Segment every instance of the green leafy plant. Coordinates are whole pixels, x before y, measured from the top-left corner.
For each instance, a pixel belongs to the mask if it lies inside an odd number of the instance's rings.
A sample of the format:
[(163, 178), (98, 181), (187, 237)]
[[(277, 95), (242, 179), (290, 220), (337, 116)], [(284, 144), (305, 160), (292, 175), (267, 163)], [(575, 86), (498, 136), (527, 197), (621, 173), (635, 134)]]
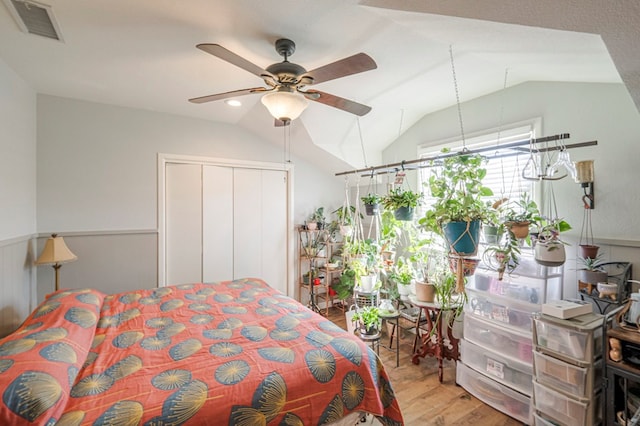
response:
[(498, 279), (501, 281), (505, 272), (510, 273), (517, 268), (519, 264), (521, 251), (519, 241), (511, 230), (507, 228), (505, 233), (505, 224), (501, 224), (499, 227), (499, 232), (506, 234), (507, 237), (504, 242), (487, 246), (483, 254), (483, 258), (486, 265), (498, 272)]
[[(347, 209), (345, 206), (341, 206), (332, 212), (337, 216), (339, 225), (354, 225), (354, 219), (356, 216), (356, 210), (355, 206), (351, 206)], [(361, 214), (358, 215), (361, 219), (365, 217)]]
[(409, 262), (403, 257), (399, 257), (390, 274), (389, 273), (389, 278), (395, 282), (399, 285), (409, 285), (415, 277), (415, 272), (410, 262)]
[(382, 320), (379, 315), (379, 309), (375, 306), (367, 306), (357, 309), (352, 318), (353, 323), (360, 323), (362, 327), (366, 330), (379, 330), (382, 324)]
[[(418, 222), (428, 230), (441, 234), (442, 225), (449, 222), (483, 220), (490, 215), (490, 205), (486, 202), (485, 198), (493, 195), (492, 190), (481, 183), (486, 174), (486, 170), (483, 166), (484, 160), (481, 155), (461, 153), (456, 155), (448, 156), (442, 160), (442, 168), (434, 170), (427, 183), (435, 202)], [(443, 149), (443, 154), (448, 154), (451, 150)]]
[(542, 220), (540, 212), (536, 203), (532, 200), (527, 192), (523, 192), (517, 202), (508, 203), (503, 215), (503, 222), (510, 223), (519, 223), (523, 222), (536, 223)]
[(402, 207), (414, 208), (418, 206), (423, 198), (423, 194), (409, 190), (404, 190), (399, 187), (389, 191), (389, 193), (382, 199), (382, 203), (385, 208), (392, 211)]
[(374, 193), (370, 193), (365, 196), (361, 197), (361, 201), (365, 204), (374, 205), (372, 204), (377, 204), (381, 203), (382, 199), (383, 198), (379, 195)]
[(577, 257), (578, 262), (584, 267), (580, 268), (583, 270), (604, 272), (605, 270), (603, 266), (606, 262), (605, 263), (604, 253), (600, 252), (595, 258), (585, 257)]

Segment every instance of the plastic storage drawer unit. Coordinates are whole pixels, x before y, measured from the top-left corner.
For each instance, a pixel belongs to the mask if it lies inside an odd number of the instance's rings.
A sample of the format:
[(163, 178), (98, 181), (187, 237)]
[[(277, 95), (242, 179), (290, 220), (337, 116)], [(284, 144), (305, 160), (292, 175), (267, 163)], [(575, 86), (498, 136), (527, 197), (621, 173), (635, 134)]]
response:
[(540, 311), (540, 305), (530, 303), (511, 298), (507, 296), (502, 296), (471, 289), (467, 290), (468, 301), (465, 307), (465, 310), (481, 317), (486, 318), (513, 328), (519, 329), (525, 332), (530, 332), (532, 327), (532, 319), (533, 313)]
[(590, 426), (600, 423), (602, 418), (601, 411), (601, 392), (595, 394), (592, 398), (576, 399), (570, 397), (560, 392), (545, 386), (534, 381), (534, 393), (535, 409), (556, 422), (569, 426)]
[(602, 353), (603, 316), (591, 313), (565, 320), (545, 315), (534, 316), (534, 339), (538, 350), (569, 362), (578, 362), (591, 363)]
[(470, 313), (466, 313), (463, 322), (463, 331), (464, 339), (491, 350), (498, 347), (503, 355), (528, 363), (533, 362), (533, 355), (532, 351), (533, 345), (530, 335), (513, 329), (508, 329), (484, 320)]
[(491, 350), (487, 350), (468, 341), (461, 340), (461, 361), (465, 364), (497, 381), (531, 397), (533, 391), (532, 378), (532, 365), (500, 355)]
[(603, 364), (602, 360), (595, 363), (593, 367), (584, 367), (567, 363), (534, 350), (535, 377), (537, 382), (579, 397), (588, 397), (598, 390), (602, 384)]
[(532, 417), (531, 398), (521, 394), (493, 380), (474, 370), (458, 361), (456, 371), (456, 381), (470, 393), (483, 402), (508, 415), (526, 424), (531, 424)]

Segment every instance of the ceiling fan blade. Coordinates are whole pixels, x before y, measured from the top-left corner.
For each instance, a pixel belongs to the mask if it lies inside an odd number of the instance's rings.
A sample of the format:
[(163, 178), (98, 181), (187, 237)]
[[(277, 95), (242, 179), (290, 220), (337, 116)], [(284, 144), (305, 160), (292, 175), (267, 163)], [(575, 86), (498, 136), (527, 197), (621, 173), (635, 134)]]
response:
[(256, 88), (252, 88), (233, 91), (205, 96), (189, 99), (189, 102), (199, 104), (219, 100), (230, 98), (234, 97), (247, 95), (262, 92), (269, 91), (269, 89), (262, 87), (258, 87)]
[(196, 47), (208, 53), (247, 71), (261, 78), (266, 75), (275, 78), (272, 74), (260, 67), (221, 46), (217, 44), (203, 43), (196, 46)]
[(303, 93), (307, 99), (314, 101), (346, 111), (359, 116), (363, 116), (370, 112), (372, 108), (366, 105), (361, 104), (354, 101), (316, 90), (310, 90)]
[(338, 78), (371, 70), (377, 68), (377, 65), (371, 57), (364, 53), (359, 53), (354, 55), (337, 61), (307, 72), (305, 75), (313, 78), (313, 84), (317, 84)]

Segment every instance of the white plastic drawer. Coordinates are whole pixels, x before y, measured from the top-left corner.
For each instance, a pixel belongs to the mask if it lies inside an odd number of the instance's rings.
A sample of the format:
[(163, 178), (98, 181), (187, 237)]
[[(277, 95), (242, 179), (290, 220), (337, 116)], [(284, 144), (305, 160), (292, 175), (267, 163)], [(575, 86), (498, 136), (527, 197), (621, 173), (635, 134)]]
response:
[(474, 396), (483, 402), (508, 415), (526, 424), (531, 424), (532, 412), (531, 398), (521, 394), (493, 380), (474, 370), (458, 361), (456, 372), (456, 382)]
[(534, 322), (535, 327), (534, 334), (535, 342), (541, 351), (567, 358), (571, 361), (584, 362), (592, 362), (602, 353), (602, 327), (591, 329), (593, 330), (581, 330), (562, 325), (555, 320), (547, 320), (542, 317), (535, 317)]
[(495, 295), (489, 293), (468, 289), (467, 292), (468, 298), (465, 310), (474, 314), (508, 326), (530, 332), (532, 328), (532, 320), (533, 314), (539, 312), (541, 305), (537, 305), (512, 299), (508, 297)]
[(544, 418), (537, 413), (534, 413), (534, 425), (537, 426), (557, 426), (558, 424), (554, 422), (548, 420)]
[(474, 280), (470, 280), (468, 288), (481, 292), (508, 298), (517, 301), (541, 305), (545, 300), (545, 295), (547, 283), (544, 279), (537, 279), (525, 277), (518, 275), (513, 277), (506, 275), (499, 281), (497, 273), (484, 270), (478, 270), (474, 276)]
[(534, 381), (534, 398), (536, 410), (555, 422), (559, 422), (568, 426), (588, 426), (596, 424), (600, 421), (600, 405), (601, 393), (596, 395), (591, 399), (582, 399), (572, 398), (560, 392), (554, 390)]
[(476, 345), (466, 340), (461, 340), (461, 358), (462, 362), (476, 370), (485, 374), (504, 384), (531, 397), (533, 391), (532, 378), (533, 373), (531, 364), (526, 363), (509, 358)]
[(533, 360), (532, 348), (533, 344), (531, 336), (526, 333), (494, 323), (482, 319), (472, 314), (467, 313), (464, 317), (463, 334), (465, 339), (478, 345), (490, 350), (498, 348), (503, 355), (526, 363), (531, 364)]
[(601, 359), (592, 367), (583, 367), (571, 364), (536, 351), (534, 351), (534, 357), (535, 375), (537, 382), (579, 397), (587, 397), (591, 395), (601, 386), (602, 368), (603, 364)]

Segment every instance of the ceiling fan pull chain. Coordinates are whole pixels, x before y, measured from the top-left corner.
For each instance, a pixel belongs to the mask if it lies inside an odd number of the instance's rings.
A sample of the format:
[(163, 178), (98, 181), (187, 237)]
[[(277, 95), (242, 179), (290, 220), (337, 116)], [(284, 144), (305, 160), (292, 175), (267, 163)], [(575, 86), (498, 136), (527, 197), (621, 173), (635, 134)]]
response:
[(463, 152), (467, 150), (465, 137), (463, 125), (463, 121), (460, 100), (457, 80), (454, 62), (453, 51), (452, 45), (450, 45), (449, 48), (451, 64), (454, 85), (456, 97), (456, 101), (459, 119), (463, 150), (462, 148)]
[(359, 118), (357, 118), (357, 123), (359, 134), (360, 143), (362, 151), (363, 159), (365, 168), (369, 167), (368, 166), (367, 158), (366, 157), (366, 153), (364, 145), (361, 127)]

